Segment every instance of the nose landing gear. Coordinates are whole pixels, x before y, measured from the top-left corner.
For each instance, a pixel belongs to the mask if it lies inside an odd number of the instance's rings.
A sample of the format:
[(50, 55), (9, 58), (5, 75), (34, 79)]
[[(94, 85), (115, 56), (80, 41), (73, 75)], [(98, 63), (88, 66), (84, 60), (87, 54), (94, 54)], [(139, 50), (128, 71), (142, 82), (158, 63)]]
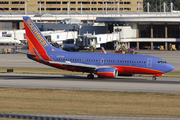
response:
[(157, 79), (155, 78), (163, 75), (164, 74), (154, 74), (152, 78), (153, 82), (154, 81)]
[(154, 82), (156, 79), (156, 77), (153, 76), (152, 79)]

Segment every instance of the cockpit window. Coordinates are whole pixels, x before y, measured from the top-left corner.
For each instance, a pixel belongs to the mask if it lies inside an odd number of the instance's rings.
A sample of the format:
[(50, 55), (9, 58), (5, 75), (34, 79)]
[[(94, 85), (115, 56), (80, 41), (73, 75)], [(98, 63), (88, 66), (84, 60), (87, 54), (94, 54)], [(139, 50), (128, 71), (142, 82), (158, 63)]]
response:
[(158, 63), (163, 64), (164, 63), (168, 63), (165, 61), (158, 61)]

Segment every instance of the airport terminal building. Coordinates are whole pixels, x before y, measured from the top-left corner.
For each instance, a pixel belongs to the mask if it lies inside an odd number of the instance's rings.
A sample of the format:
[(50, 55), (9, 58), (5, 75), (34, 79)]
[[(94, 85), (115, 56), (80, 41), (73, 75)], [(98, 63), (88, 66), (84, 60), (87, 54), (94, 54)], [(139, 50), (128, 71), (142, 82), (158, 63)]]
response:
[[(164, 49), (167, 50), (169, 49), (169, 45), (173, 44), (176, 45), (176, 49), (180, 49), (180, 21), (179, 14), (169, 13), (143, 13), (137, 14), (139, 13), (132, 13), (128, 14), (122, 13), (124, 14), (114, 15), (98, 15), (94, 21), (98, 23), (105, 23), (106, 26), (99, 26), (98, 29), (98, 34), (104, 34), (105, 28), (107, 32), (107, 33), (120, 32), (120, 38), (118, 42), (123, 44), (121, 46), (125, 44), (125, 46), (129, 48), (132, 47), (137, 47), (137, 49), (153, 49), (164, 45)], [(47, 25), (44, 22), (44, 28), (52, 29), (56, 28), (57, 29), (62, 27), (55, 25), (51, 28), (53, 24), (45, 26)], [(114, 43), (107, 43), (106, 49), (107, 48), (113, 48)], [(85, 29), (84, 32), (85, 34), (87, 31), (92, 34), (94, 33), (87, 30), (89, 29)], [(94, 16), (89, 16), (89, 21), (94, 20), (90, 18)], [(38, 27), (41, 28), (41, 27), (40, 23), (36, 23), (40, 26)], [(73, 27), (73, 24), (69, 26)], [(102, 31), (102, 33), (99, 32), (100, 31)], [(116, 29), (113, 28), (116, 27)]]
[[(31, 13), (40, 13), (38, 12), (47, 13), (84, 13), (84, 12), (88, 13), (92, 12), (96, 13), (111, 12), (135, 12), (139, 11), (142, 12), (143, 10), (143, 6), (142, 8), (143, 2), (143, 0), (19, 0), (3, 0), (5, 1), (0, 1), (0, 11), (8, 13), (26, 13), (24, 14)], [(138, 6), (139, 3), (139, 8)]]
[[(175, 44), (177, 49), (179, 49), (180, 41), (180, 16), (179, 12), (175, 13), (165, 11), (160, 13), (156, 12), (143, 12), (142, 5), (144, 0), (122, 0), (118, 1), (104, 0), (93, 1), (95, 0), (84, 1), (74, 0), (76, 1), (66, 0), (38, 0), (40, 1), (32, 0), (24, 0), (20, 1), (6, 0), (4, 1), (0, 1), (0, 5), (3, 7), (0, 10), (0, 29), (2, 30), (23, 29), (24, 27), (22, 20), (22, 16), (27, 15), (31, 17), (33, 21), (39, 25), (39, 28), (44, 27), (44, 29), (61, 29), (60, 21), (67, 18), (74, 18), (79, 19), (83, 22), (87, 24), (95, 22), (98, 23), (105, 23), (107, 26), (100, 28), (104, 32), (111, 33), (115, 31), (120, 33), (120, 38), (118, 42), (125, 44), (129, 47), (137, 47), (137, 49), (142, 49), (148, 46), (151, 50), (156, 46), (163, 45), (167, 51), (170, 44)], [(76, 25), (70, 25), (66, 29), (72, 28)], [(48, 13), (49, 15), (42, 16), (42, 13)], [(118, 29), (114, 30), (114, 26), (118, 27)], [(46, 26), (45, 24), (52, 24)], [(38, 17), (38, 13), (41, 13)], [(107, 44), (110, 45), (114, 44)]]
[[(176, 48), (179, 49), (180, 41), (180, 21), (179, 14), (175, 13), (131, 13), (125, 14), (127, 13), (123, 13), (121, 14), (116, 14), (112, 15), (108, 14), (88, 15), (89, 16), (78, 14), (80, 15), (67, 15), (69, 14), (47, 17), (36, 17), (33, 15), (28, 15), (38, 24), (44, 24), (43, 27), (48, 29), (61, 29), (61, 26), (60, 21), (65, 18), (78, 18), (84, 22), (86, 23), (87, 21), (92, 22), (102, 23), (106, 23), (106, 26), (102, 27), (102, 31), (106, 31), (103, 29), (107, 29), (108, 33), (113, 33), (113, 29), (114, 25), (119, 27), (119, 31), (121, 35), (121, 39), (118, 41), (127, 44), (128, 47), (137, 47), (137, 49), (142, 49), (146, 46), (150, 46), (151, 49), (153, 49), (153, 46), (158, 46), (163, 45), (166, 50), (168, 50), (168, 46), (171, 44), (176, 44)], [(7, 16), (1, 16), (0, 19), (0, 26), (1, 30), (10, 29), (10, 30), (15, 29), (22, 29), (24, 28), (22, 20), (22, 16), (18, 15), (9, 15)], [(66, 29), (73, 28), (74, 25), (70, 24), (71, 27), (66, 27)], [(45, 24), (52, 24), (46, 26)], [(40, 28), (43, 26), (41, 25), (38, 27)], [(87, 32), (87, 30), (83, 32)], [(127, 27), (128, 29), (125, 28)]]
[(150, 16), (148, 14), (147, 16), (135, 17), (110, 17), (112, 18), (106, 17), (99, 17), (95, 20), (98, 22), (105, 22), (110, 24), (114, 26), (129, 26), (131, 29), (126, 30), (121, 27), (120, 31), (122, 32), (124, 29), (125, 33), (121, 34), (121, 38), (120, 41), (123, 42), (128, 43), (128, 46), (131, 47), (137, 47), (137, 49), (142, 49), (145, 47), (149, 46), (149, 48), (153, 49), (153, 46), (158, 46), (163, 45), (167, 51), (170, 44), (175, 44), (177, 49), (180, 49), (179, 47), (180, 43), (180, 18), (177, 16), (166, 16), (166, 14), (165, 14), (161, 16), (156, 16), (156, 14)]

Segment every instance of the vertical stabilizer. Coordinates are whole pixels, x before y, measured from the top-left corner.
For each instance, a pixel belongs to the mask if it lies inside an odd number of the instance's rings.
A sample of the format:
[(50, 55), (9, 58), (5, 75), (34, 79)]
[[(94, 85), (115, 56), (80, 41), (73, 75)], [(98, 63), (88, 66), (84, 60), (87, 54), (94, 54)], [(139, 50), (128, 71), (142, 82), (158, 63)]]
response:
[(56, 48), (50, 45), (43, 35), (42, 34), (38, 28), (35, 24), (31, 19), (30, 17), (26, 16), (22, 18), (24, 19), (23, 20), (24, 24), (27, 37), (27, 38), (29, 49), (30, 54), (36, 54), (38, 53), (42, 58), (42, 59), (46, 60), (50, 60), (49, 56), (48, 55), (49, 52), (60, 51), (58, 52), (63, 52), (65, 51)]

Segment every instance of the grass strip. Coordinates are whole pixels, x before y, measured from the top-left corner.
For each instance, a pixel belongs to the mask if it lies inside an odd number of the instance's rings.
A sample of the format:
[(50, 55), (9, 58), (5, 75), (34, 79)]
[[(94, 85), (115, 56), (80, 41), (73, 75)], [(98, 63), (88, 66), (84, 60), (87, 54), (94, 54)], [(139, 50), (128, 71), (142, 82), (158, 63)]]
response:
[(26, 119), (21, 119), (9, 118), (0, 118), (0, 120), (28, 120)]
[[(68, 71), (64, 71), (60, 69), (50, 68), (7, 68), (1, 67), (0, 69), (0, 73), (7, 73), (7, 69), (13, 69), (13, 73), (28, 74), (45, 74), (60, 75), (82, 75), (82, 72), (76, 72)], [(86, 72), (85, 74), (87, 74)]]
[[(82, 75), (82, 72), (78, 72), (64, 71), (60, 69), (50, 68), (15, 68), (1, 67), (0, 69), (0, 73), (7, 73), (7, 69), (13, 69), (14, 71), (14, 73), (27, 74), (50, 74), (54, 75), (52, 74), (57, 75)], [(180, 72), (169, 72), (165, 74), (161, 77), (167, 77), (176, 78), (180, 78)], [(147, 75), (139, 74), (134, 75), (137, 77), (152, 77), (152, 75)], [(83, 73), (86, 75), (89, 73)]]
[(80, 115), (98, 115), (133, 116), (143, 116), (164, 117), (180, 117), (180, 93), (162, 93), (140, 92), (126, 92), (100, 91), (78, 90), (71, 90), (51, 89), (29, 88), (0, 88), (0, 112), (5, 113), (10, 113), (43, 114), (47, 114)]

